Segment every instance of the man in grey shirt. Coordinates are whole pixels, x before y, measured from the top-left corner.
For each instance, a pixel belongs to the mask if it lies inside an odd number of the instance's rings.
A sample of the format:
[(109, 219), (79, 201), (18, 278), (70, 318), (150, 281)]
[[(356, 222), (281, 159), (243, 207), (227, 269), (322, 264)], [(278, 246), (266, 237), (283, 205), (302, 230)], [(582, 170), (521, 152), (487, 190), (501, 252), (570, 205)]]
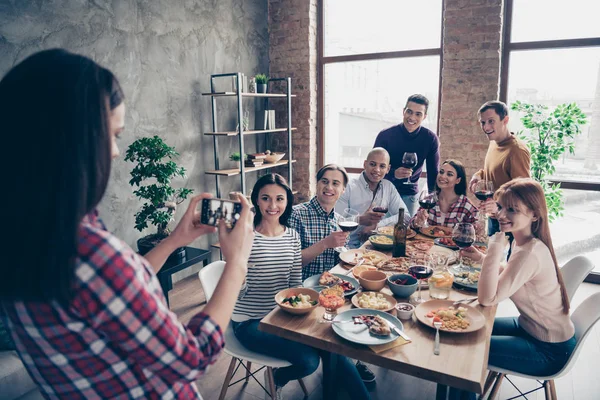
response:
[[(359, 212), (359, 227), (349, 235), (348, 248), (358, 248), (366, 239), (371, 232), (378, 227), (393, 225), (397, 222), (399, 209), (401, 208), (408, 209), (392, 182), (383, 179), (390, 169), (390, 156), (385, 148), (377, 147), (370, 151), (364, 163), (364, 170), (359, 177), (351, 180), (335, 205), (335, 212), (343, 215), (346, 208), (351, 208)], [(410, 220), (409, 213), (405, 211), (405, 224)]]

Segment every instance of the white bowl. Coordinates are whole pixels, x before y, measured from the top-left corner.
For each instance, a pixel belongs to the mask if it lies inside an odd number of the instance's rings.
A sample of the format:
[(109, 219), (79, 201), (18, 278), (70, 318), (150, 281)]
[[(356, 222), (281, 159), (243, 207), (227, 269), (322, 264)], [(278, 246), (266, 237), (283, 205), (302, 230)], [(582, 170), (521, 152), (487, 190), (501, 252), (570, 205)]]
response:
[[(395, 307), (397, 312), (398, 318), (405, 320), (407, 320), (411, 319), (414, 312), (415, 308), (412, 304), (408, 303), (397, 303)], [(402, 309), (406, 307), (406, 310)]]

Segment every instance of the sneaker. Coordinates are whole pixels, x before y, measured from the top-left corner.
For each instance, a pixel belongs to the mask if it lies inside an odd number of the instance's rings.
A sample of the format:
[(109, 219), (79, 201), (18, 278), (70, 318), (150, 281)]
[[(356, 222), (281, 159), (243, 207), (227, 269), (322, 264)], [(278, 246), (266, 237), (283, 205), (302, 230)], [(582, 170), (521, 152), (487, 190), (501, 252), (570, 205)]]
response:
[(360, 361), (356, 361), (356, 368), (361, 378), (364, 383), (370, 383), (375, 381), (376, 379), (375, 375), (368, 367), (368, 366)]
[[(272, 400), (272, 398), (267, 391), (268, 391), (270, 387), (269, 382), (267, 375), (268, 370), (265, 367), (264, 376), (264, 385), (267, 390), (266, 392), (265, 390), (265, 400)], [(276, 394), (275, 399), (278, 400), (283, 400), (282, 389), (283, 388), (276, 385), (275, 386)], [(275, 371), (275, 369), (272, 370)]]

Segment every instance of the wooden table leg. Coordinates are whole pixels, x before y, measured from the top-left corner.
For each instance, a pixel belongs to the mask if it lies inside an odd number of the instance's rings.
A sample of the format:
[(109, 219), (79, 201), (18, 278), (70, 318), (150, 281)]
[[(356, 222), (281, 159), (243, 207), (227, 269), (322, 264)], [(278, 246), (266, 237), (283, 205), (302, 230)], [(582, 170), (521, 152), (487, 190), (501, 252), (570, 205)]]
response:
[(327, 352), (322, 352), (323, 372), (323, 399), (328, 399), (335, 400), (337, 397), (337, 392), (335, 383), (335, 379), (337, 364), (337, 359), (339, 355)]
[(445, 385), (443, 385), (438, 383), (437, 385), (436, 394), (436, 400), (446, 400), (447, 396), (448, 387)]

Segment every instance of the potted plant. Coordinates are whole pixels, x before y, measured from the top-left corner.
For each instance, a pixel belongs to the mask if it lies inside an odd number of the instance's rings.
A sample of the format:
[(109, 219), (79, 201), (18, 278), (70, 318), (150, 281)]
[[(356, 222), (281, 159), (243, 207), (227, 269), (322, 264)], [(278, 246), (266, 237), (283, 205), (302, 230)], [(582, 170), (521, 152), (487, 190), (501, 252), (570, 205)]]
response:
[[(176, 210), (176, 206), (188, 197), (194, 190), (186, 188), (174, 189), (171, 185), (171, 180), (176, 177), (185, 177), (185, 169), (178, 166), (172, 159), (179, 155), (174, 148), (169, 146), (158, 136), (150, 138), (141, 138), (133, 142), (127, 149), (125, 160), (136, 163), (131, 173), (130, 185), (138, 188), (133, 192), (140, 200), (144, 201), (142, 208), (135, 215), (135, 229), (141, 232), (150, 224), (158, 228), (155, 233), (140, 238), (137, 242), (139, 253), (144, 255), (171, 233), (167, 226), (172, 219)], [(182, 256), (185, 252), (185, 248), (180, 248), (173, 253), (170, 258)]]
[(267, 84), (269, 79), (267, 75), (265, 74), (257, 74), (255, 77), (256, 83), (257, 93), (267, 93)]
[(517, 101), (511, 105), (511, 109), (523, 113), (521, 120), (524, 127), (529, 131), (525, 136), (521, 130), (518, 134), (527, 144), (531, 153), (531, 172), (532, 178), (539, 182), (543, 187), (548, 208), (549, 220), (553, 221), (556, 217), (563, 216), (564, 203), (559, 183), (552, 183), (549, 178), (555, 171), (555, 163), (567, 148), (572, 155), (574, 151), (574, 137), (581, 133), (581, 126), (586, 124), (586, 116), (575, 103), (558, 105), (553, 111), (549, 111), (547, 106), (538, 104), (534, 105)]

